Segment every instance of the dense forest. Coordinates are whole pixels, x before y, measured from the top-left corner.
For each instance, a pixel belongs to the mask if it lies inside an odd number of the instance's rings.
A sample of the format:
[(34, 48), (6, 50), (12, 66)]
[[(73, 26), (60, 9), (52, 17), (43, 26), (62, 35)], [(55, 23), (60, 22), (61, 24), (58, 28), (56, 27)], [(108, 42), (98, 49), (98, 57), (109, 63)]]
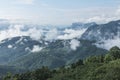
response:
[(19, 74), (13, 74), (9, 73), (5, 76), (4, 76), (3, 80), (120, 80), (120, 50), (119, 48), (115, 46), (116, 47), (111, 48), (108, 52), (107, 54), (103, 55), (95, 56), (91, 56), (83, 60), (80, 60), (75, 63), (71, 64), (72, 65), (65, 66), (52, 70), (46, 67), (43, 67), (34, 71), (29, 71), (25, 73)]

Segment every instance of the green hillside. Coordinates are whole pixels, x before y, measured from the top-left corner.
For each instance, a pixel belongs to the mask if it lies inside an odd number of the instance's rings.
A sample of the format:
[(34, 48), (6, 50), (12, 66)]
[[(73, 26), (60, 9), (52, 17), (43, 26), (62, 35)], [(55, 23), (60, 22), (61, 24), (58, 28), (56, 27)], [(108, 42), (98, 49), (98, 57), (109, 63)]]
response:
[(93, 41), (83, 40), (79, 40), (81, 43), (79, 47), (78, 46), (76, 50), (71, 50), (69, 42), (69, 39), (68, 41), (58, 40), (57, 41), (50, 43), (49, 46), (43, 49), (39, 52), (35, 53), (32, 53), (17, 60), (9, 63), (11, 65), (19, 67), (20, 65), (23, 69), (24, 68), (31, 70), (31, 69), (34, 70), (39, 68), (43, 66), (47, 66), (52, 69), (53, 69), (66, 65), (73, 63), (79, 60), (80, 59), (84, 59), (89, 56), (94, 55), (99, 55), (103, 54), (104, 55), (107, 51), (107, 50), (99, 48), (94, 45), (93, 46), (94, 42)]
[(22, 74), (11, 75), (9, 74), (5, 76), (3, 80), (120, 80), (120, 49), (118, 47), (115, 47), (111, 48), (109, 52), (105, 55), (93, 56), (91, 56), (83, 60), (80, 60), (77, 62), (67, 66), (61, 67), (58, 69), (51, 70), (46, 67), (42, 67), (41, 69), (37, 69), (37, 70), (31, 72), (27, 72)]
[(20, 68), (22, 67), (17, 68), (19, 67), (5, 65), (0, 65), (0, 80), (1, 80), (2, 76), (6, 75), (8, 73), (12, 73), (13, 74), (25, 72), (27, 70)]

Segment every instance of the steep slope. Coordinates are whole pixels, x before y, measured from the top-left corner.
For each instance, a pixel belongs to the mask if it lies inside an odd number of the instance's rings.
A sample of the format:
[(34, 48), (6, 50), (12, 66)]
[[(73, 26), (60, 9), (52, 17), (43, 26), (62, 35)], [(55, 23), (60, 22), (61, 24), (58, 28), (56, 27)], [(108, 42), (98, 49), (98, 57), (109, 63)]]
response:
[(116, 21), (112, 21), (108, 23), (104, 24), (97, 25), (97, 24), (92, 26), (88, 28), (84, 34), (82, 35), (81, 39), (90, 40), (98, 40), (96, 41), (101, 40), (105, 40), (112, 39), (116, 38), (116, 36), (120, 38), (120, 20)]
[(1, 42), (0, 45), (0, 63), (3, 64), (8, 64), (6, 63), (14, 61), (29, 54), (30, 52), (30, 50), (32, 50), (34, 46), (34, 45), (45, 46), (45, 44), (43, 44), (40, 42), (33, 40), (29, 37), (28, 37), (22, 36), (24, 37), (15, 37), (10, 39), (6, 39)]
[(48, 44), (50, 45), (46, 47), (39, 52), (31, 53), (30, 54), (19, 59), (15, 61), (8, 63), (15, 66), (20, 66), (24, 68), (30, 69), (34, 69), (39, 68), (43, 66), (48, 66), (50, 68), (55, 68), (66, 65), (73, 63), (80, 59), (83, 59), (87, 57), (93, 55), (97, 55), (104, 54), (108, 51), (100, 48), (98, 48), (94, 45), (92, 45), (92, 42), (81, 40), (80, 41), (81, 43), (79, 47), (78, 46), (76, 50), (72, 50), (70, 47), (69, 40), (67, 41), (58, 40), (56, 41)]
[(24, 69), (19, 67), (12, 66), (4, 65), (0, 65), (0, 80), (2, 80), (2, 77), (10, 73), (12, 74), (16, 74), (25, 72), (28, 71)]
[[(64, 32), (59, 34), (61, 35), (57, 35), (58, 36), (62, 35), (62, 40), (60, 37), (57, 39), (51, 39), (51, 37), (56, 37), (56, 36), (48, 36), (49, 39), (50, 37), (50, 42), (48, 38), (48, 40), (46, 40), (46, 36), (44, 36), (45, 34), (50, 35), (47, 33), (45, 33), (40, 40), (35, 40), (29, 36), (20, 36), (6, 39), (2, 41), (1, 40), (0, 47), (0, 63), (4, 65), (4, 64), (8, 65), (7, 64), (14, 66), (21, 66), (22, 68), (35, 69), (43, 66), (47, 66), (51, 68), (56, 68), (61, 66), (70, 64), (75, 62), (79, 59), (83, 59), (89, 56), (94, 55), (104, 54), (108, 51), (107, 50), (99, 48), (98, 48), (93, 44), (96, 43), (92, 41), (79, 39), (81, 34), (80, 34), (81, 32), (78, 34), (76, 34), (80, 31), (80, 29), (86, 28), (86, 29), (88, 28), (87, 32), (91, 27), (98, 25), (95, 23), (88, 23), (84, 24), (80, 23), (73, 23), (73, 25), (68, 28), (64, 28), (64, 29), (59, 31), (62, 32), (62, 31)], [(69, 36), (70, 38), (66, 39), (63, 38), (67, 38), (64, 36)], [(74, 35), (75, 29), (77, 33), (76, 33)], [(66, 31), (65, 33), (65, 29), (68, 29)], [(73, 38), (71, 39), (71, 35)], [(23, 32), (25, 30), (24, 28)], [(75, 36), (77, 37), (73, 37)], [(52, 34), (50, 33), (52, 35), (53, 33)]]
[(89, 27), (97, 24), (95, 22), (87, 23), (75, 22), (74, 24), (73, 22), (70, 28), (76, 30), (84, 28), (89, 28)]
[(23, 80), (33, 80), (31, 79), (40, 80), (102, 80), (100, 79), (105, 80), (120, 80), (120, 49), (118, 47), (114, 47), (112, 48), (111, 48), (109, 52), (105, 55), (93, 56), (85, 58), (87, 59), (77, 61), (77, 62), (67, 66), (61, 67), (57, 69), (51, 70), (47, 67), (43, 67), (39, 69), (29, 72), (28, 72), (21, 74), (13, 75), (9, 76), (9, 75), (4, 78), (4, 80), (8, 79), (8, 80), (12, 79)]

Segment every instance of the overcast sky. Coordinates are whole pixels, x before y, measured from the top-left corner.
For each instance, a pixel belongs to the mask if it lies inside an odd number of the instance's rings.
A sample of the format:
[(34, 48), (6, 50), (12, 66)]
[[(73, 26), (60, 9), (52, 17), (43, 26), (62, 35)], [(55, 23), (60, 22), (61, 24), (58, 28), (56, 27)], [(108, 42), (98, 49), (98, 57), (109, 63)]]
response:
[(40, 24), (44, 24), (61, 25), (67, 25), (72, 23), (73, 22), (90, 22), (94, 21), (99, 23), (106, 22), (111, 20), (120, 19), (120, 0), (0, 0), (0, 18), (3, 19), (19, 19), (24, 21), (25, 20), (31, 21), (31, 22)]

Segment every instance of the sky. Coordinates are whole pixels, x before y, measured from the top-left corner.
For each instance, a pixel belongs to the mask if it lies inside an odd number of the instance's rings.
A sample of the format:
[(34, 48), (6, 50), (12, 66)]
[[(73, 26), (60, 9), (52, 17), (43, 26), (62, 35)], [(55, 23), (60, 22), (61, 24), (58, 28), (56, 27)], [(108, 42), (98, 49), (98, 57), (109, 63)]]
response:
[(0, 0), (0, 19), (4, 19), (17, 20), (26, 21), (38, 24), (44, 24), (61, 25), (69, 25), (73, 23), (74, 22), (97, 22), (99, 23), (108, 22), (108, 21), (120, 19), (120, 0)]

